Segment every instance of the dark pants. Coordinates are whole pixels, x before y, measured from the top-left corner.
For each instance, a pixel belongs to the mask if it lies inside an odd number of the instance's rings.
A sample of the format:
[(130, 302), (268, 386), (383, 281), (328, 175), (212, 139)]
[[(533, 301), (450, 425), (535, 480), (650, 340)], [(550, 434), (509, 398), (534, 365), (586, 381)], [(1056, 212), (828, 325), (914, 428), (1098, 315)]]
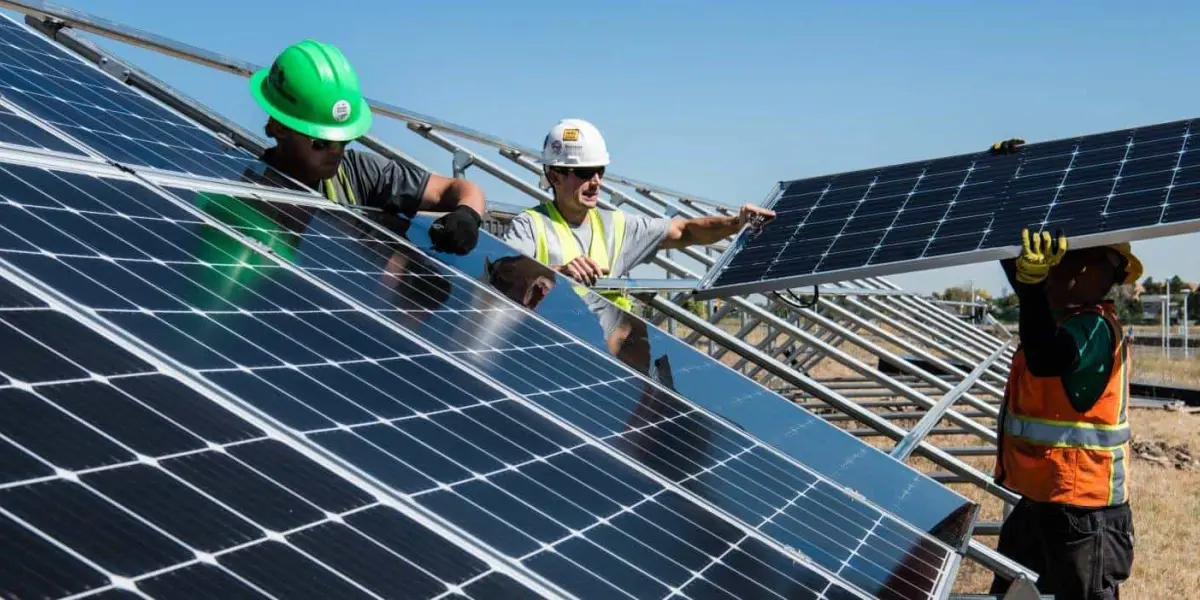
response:
[[(1057, 504), (1039, 503), (1021, 499), (1001, 528), (998, 551), (1040, 575), (1036, 586), (1042, 594), (1054, 594), (1057, 600), (1119, 600), (1118, 586), (1129, 577), (1134, 555), (1134, 531), (1131, 511), (1128, 504), (1096, 509), (1080, 508)], [(1008, 588), (1008, 581), (996, 576), (989, 593), (1002, 595)]]

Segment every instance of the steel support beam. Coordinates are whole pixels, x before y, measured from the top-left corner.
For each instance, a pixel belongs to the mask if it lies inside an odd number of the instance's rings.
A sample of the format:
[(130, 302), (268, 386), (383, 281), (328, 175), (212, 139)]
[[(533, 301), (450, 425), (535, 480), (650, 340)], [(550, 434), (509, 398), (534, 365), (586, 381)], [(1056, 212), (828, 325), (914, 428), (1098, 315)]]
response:
[(1007, 343), (991, 355), (988, 360), (980, 364), (964, 379), (957, 385), (943, 396), (921, 419), (903, 440), (897, 444), (892, 453), (893, 457), (902, 461), (906, 461), (918, 443), (924, 439), (949, 409), (974, 383), (993, 362), (998, 359), (1004, 349), (1008, 347)]

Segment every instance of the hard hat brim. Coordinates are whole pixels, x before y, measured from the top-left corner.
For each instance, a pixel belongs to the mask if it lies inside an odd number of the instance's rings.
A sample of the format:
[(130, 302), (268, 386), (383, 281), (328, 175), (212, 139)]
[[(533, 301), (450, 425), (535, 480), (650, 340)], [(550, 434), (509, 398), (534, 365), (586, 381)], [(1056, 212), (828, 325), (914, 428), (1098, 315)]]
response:
[(331, 141), (349, 141), (359, 138), (369, 130), (372, 124), (372, 116), (368, 104), (364, 101), (354, 108), (351, 119), (344, 123), (334, 126), (313, 123), (287, 114), (274, 105), (265, 95), (263, 87), (271, 68), (264, 68), (252, 74), (249, 81), (250, 93), (257, 104), (274, 119), (288, 128), (313, 138)]
[(1126, 276), (1122, 284), (1129, 284), (1136, 283), (1141, 277), (1144, 272), (1144, 267), (1140, 260), (1128, 249), (1119, 247), (1114, 249), (1126, 260), (1125, 272)]

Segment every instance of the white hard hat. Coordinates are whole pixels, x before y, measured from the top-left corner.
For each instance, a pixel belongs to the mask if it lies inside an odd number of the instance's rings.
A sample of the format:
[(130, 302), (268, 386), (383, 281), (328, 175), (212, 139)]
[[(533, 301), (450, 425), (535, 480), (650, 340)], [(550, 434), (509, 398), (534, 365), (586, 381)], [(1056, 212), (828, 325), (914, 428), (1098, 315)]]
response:
[[(611, 162), (604, 138), (593, 124), (581, 119), (563, 119), (554, 126), (544, 139), (541, 162), (544, 167), (591, 167), (606, 166)], [(540, 183), (543, 190), (551, 189), (544, 173)]]

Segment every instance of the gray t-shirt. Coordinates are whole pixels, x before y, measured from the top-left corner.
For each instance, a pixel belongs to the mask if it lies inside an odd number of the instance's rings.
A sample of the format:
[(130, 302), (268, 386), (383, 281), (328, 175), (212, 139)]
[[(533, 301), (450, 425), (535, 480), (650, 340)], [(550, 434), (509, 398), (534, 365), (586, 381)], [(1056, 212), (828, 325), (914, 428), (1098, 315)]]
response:
[[(411, 218), (418, 212), (425, 189), (430, 177), (430, 171), (404, 161), (395, 161), (373, 153), (347, 149), (343, 156), (342, 164), (359, 205), (387, 210), (392, 210)], [(249, 180), (271, 180), (271, 176), (255, 173), (246, 173)], [(268, 149), (262, 158), (266, 163), (273, 149)], [(324, 194), (324, 189), (319, 187), (318, 192)], [(336, 187), (338, 181), (335, 175), (334, 182)]]
[[(624, 276), (640, 264), (653, 257), (659, 245), (665, 239), (670, 222), (669, 218), (662, 217), (654, 218), (645, 216), (626, 214), (625, 221), (625, 235), (619, 255), (610, 267), (611, 271), (606, 277), (614, 278)], [(536, 239), (530, 214), (523, 212), (512, 219), (508, 227), (502, 236), (502, 240), (529, 257), (536, 258)], [(568, 225), (575, 237), (581, 251), (586, 255), (591, 243), (592, 231), (590, 221), (586, 218), (580, 225), (572, 227)], [(554, 235), (547, 220), (547, 235)], [(612, 228), (606, 228), (607, 233)]]
[[(625, 234), (620, 252), (610, 267), (609, 279), (626, 275), (636, 267), (654, 256), (659, 246), (666, 236), (671, 219), (664, 217), (656, 218), (626, 214)], [(511, 220), (501, 239), (527, 256), (536, 258), (537, 246), (531, 215), (523, 212)], [(613, 333), (623, 318), (628, 318), (622, 310), (594, 291), (583, 298), (591, 311), (598, 317), (606, 338)], [(586, 255), (591, 243), (592, 232), (590, 220), (586, 219), (579, 225), (569, 228), (574, 235), (581, 251)], [(545, 224), (547, 235), (554, 235), (548, 220)], [(605, 233), (612, 231), (611, 227), (605, 227)]]

